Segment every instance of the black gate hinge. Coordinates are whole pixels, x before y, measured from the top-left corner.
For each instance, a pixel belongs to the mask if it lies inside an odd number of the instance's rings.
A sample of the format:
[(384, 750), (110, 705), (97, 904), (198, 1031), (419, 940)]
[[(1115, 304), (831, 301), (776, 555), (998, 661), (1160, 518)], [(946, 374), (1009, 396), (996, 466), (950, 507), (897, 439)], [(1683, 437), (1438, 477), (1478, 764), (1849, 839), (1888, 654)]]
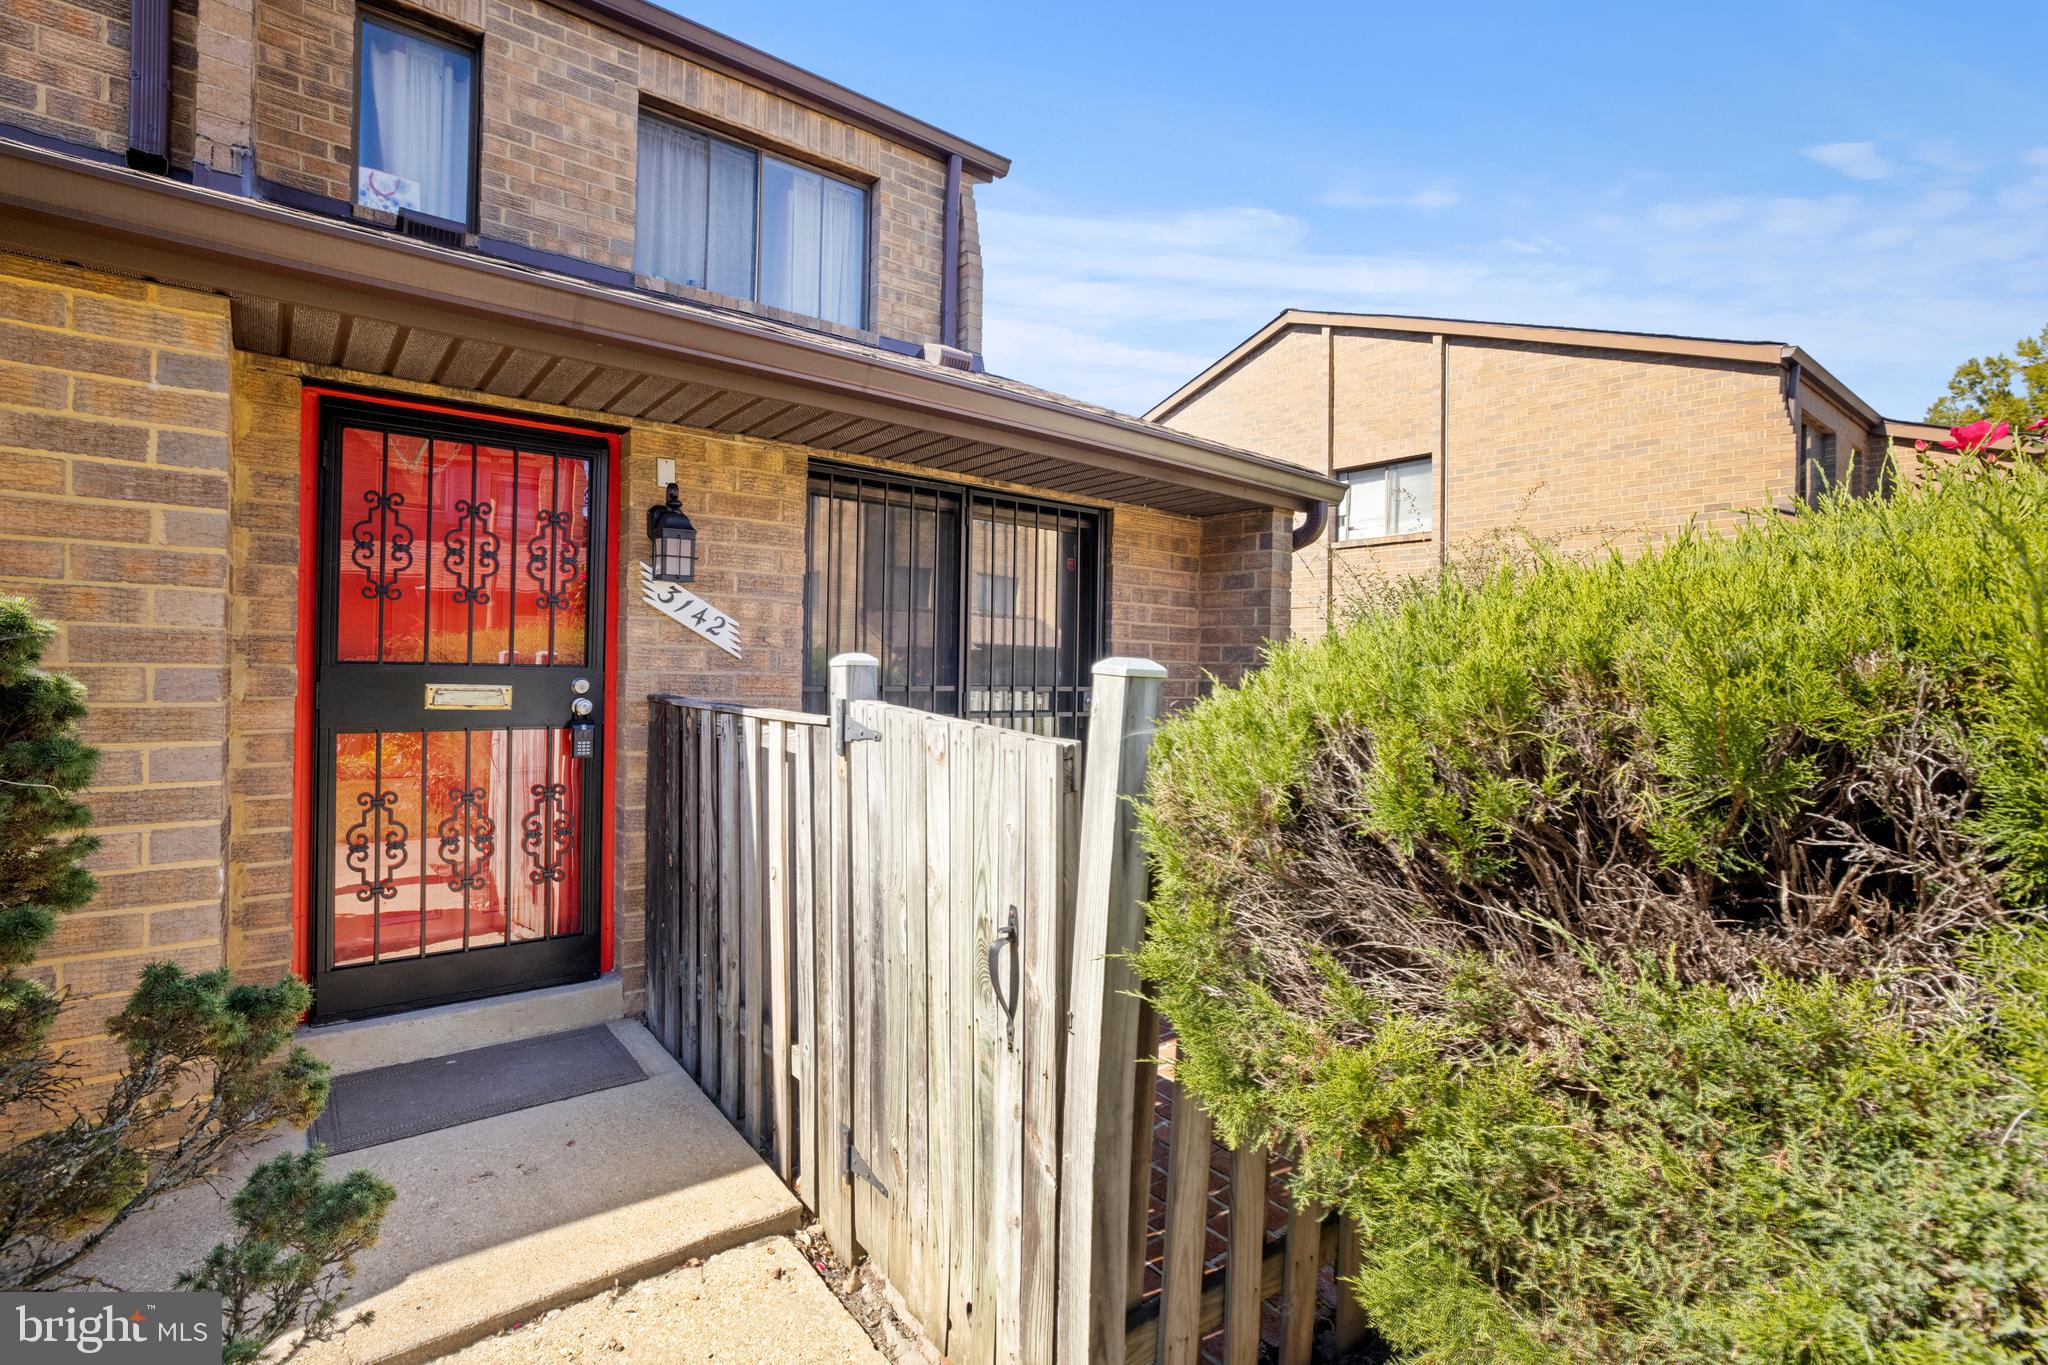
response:
[(844, 1142), (843, 1178), (848, 1184), (857, 1177), (869, 1184), (885, 1198), (889, 1197), (889, 1190), (881, 1182), (872, 1168), (856, 1149), (850, 1128), (842, 1124), (842, 1135)]

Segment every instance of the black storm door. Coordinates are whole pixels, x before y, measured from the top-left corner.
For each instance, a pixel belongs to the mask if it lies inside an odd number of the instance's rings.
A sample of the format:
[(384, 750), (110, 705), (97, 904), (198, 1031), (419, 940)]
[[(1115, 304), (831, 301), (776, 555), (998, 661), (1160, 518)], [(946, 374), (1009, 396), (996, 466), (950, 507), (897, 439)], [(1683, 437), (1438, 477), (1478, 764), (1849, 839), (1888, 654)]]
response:
[(316, 714), (314, 1017), (333, 1021), (591, 977), (599, 968), (603, 689), (607, 445), (598, 439), (378, 405), (346, 402), (323, 405), (320, 444), (319, 643)]

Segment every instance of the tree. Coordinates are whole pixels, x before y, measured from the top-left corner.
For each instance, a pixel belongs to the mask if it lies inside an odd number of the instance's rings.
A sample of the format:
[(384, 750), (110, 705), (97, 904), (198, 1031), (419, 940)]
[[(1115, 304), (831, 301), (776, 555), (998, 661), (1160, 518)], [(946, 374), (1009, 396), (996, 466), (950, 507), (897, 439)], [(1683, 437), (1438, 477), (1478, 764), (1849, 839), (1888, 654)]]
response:
[[(111, 1231), (162, 1196), (213, 1175), (227, 1158), (281, 1121), (307, 1127), (326, 1104), (328, 1069), (303, 1048), (287, 1045), (311, 998), (304, 983), (234, 984), (226, 970), (190, 974), (172, 963), (150, 963), (107, 1031), (125, 1046), (125, 1069), (103, 1096), (84, 1094), (74, 1064), (48, 1044), (63, 998), (24, 972), (54, 932), (59, 916), (90, 901), (96, 886), (82, 861), (98, 843), (86, 830), (91, 812), (76, 796), (91, 782), (99, 755), (76, 734), (86, 703), (78, 682), (38, 667), (53, 630), (22, 598), (0, 595), (0, 1111), (23, 1136), (0, 1154), (0, 1291), (54, 1289), (83, 1283), (77, 1267)], [(217, 1248), (191, 1282), (220, 1289), (232, 1278), (243, 1316), (228, 1323), (251, 1350), (296, 1324), (318, 1333), (329, 1329), (354, 1253), (372, 1244), (395, 1191), (364, 1171), (325, 1184), (318, 1150), (260, 1165), (234, 1203), (239, 1243)], [(245, 1305), (252, 1294), (269, 1305), (252, 1317)]]
[(1929, 409), (1928, 421), (1953, 426), (1979, 420), (2007, 421), (2015, 431), (2048, 414), (2048, 327), (2044, 327), (2039, 336), (2018, 340), (2011, 356), (2001, 354), (1968, 360), (1958, 368), (1949, 383), (1947, 396), (1936, 401)]

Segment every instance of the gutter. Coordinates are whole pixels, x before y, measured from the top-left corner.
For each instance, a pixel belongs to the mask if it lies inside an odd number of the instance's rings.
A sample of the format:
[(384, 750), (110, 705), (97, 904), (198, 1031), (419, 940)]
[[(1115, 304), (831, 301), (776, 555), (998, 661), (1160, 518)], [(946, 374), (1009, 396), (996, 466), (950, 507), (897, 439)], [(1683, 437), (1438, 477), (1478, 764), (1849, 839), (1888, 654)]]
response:
[(605, 364), (650, 366), (656, 372), (895, 422), (912, 415), (930, 429), (1274, 507), (1305, 509), (1342, 491), (1329, 477), (1119, 415), (1104, 414), (847, 343), (833, 344), (599, 285), (131, 171), (0, 140), (0, 239), (41, 255), (78, 255), (80, 230), (123, 245), (117, 266), (174, 282), (202, 279), (201, 287), (335, 308), (339, 297), (377, 300), (379, 316), (433, 332), (459, 331), (458, 316), (482, 321), (482, 335), (506, 344), (545, 346)]

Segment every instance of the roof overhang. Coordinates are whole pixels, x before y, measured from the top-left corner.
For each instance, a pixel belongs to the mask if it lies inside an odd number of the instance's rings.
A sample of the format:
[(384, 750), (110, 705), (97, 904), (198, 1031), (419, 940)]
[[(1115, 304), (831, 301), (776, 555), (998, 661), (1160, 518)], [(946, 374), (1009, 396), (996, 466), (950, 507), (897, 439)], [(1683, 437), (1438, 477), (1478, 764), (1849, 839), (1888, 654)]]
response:
[(959, 155), (967, 173), (990, 181), (1007, 175), (1011, 164), (1008, 158), (811, 72), (644, 0), (567, 0), (568, 8), (581, 10), (606, 26), (627, 31), (779, 93), (940, 157)]
[(1798, 346), (1786, 345), (1781, 349), (1785, 363), (1798, 365), (1803, 380), (1812, 379), (1835, 400), (1845, 405), (1868, 425), (1874, 428), (1881, 426), (1885, 420), (1876, 409), (1858, 396)]
[(1571, 347), (1780, 367), (1795, 361), (1835, 397), (1874, 425), (1882, 420), (1879, 414), (1798, 347), (1772, 341), (1749, 341), (1609, 330), (1398, 315), (1382, 315), (1288, 309), (1283, 312), (1146, 413), (1147, 420), (1162, 421), (1281, 333), (1296, 327), (1371, 331)]
[(238, 347), (318, 365), (893, 460), (1107, 501), (1132, 502), (1195, 515), (1259, 506), (1302, 510), (1341, 491), (1322, 475), (981, 375), (966, 374), (850, 341), (398, 237), (390, 232), (0, 140), (0, 247), (229, 295)]

